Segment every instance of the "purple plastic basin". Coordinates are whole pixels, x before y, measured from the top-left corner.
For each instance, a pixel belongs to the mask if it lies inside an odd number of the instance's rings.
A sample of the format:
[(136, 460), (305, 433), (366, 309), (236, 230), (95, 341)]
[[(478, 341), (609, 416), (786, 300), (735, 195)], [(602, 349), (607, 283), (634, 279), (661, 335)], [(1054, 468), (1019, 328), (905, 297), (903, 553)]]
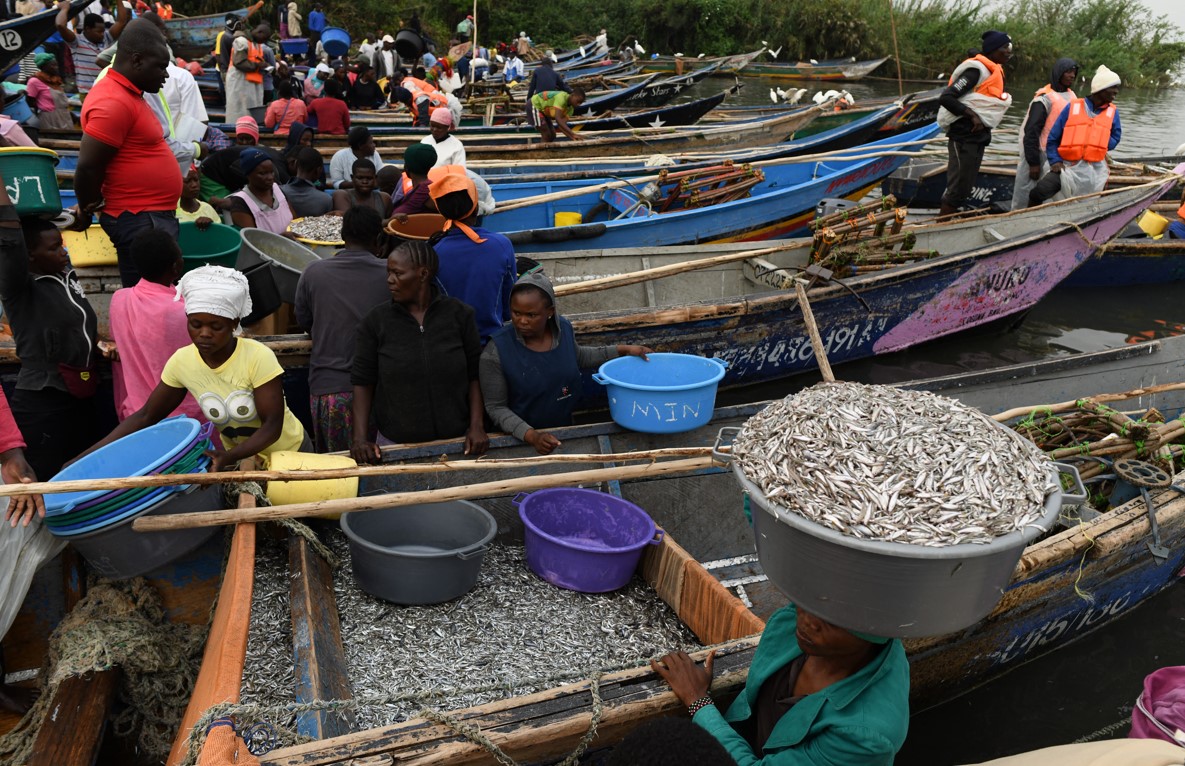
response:
[(606, 493), (584, 489), (555, 488), (517, 496), (514, 500), (525, 527), (525, 549), (528, 566), (541, 578), (557, 586), (581, 592), (598, 593), (616, 590), (627, 584), (636, 569), (645, 546), (661, 543), (663, 533), (640, 507)]

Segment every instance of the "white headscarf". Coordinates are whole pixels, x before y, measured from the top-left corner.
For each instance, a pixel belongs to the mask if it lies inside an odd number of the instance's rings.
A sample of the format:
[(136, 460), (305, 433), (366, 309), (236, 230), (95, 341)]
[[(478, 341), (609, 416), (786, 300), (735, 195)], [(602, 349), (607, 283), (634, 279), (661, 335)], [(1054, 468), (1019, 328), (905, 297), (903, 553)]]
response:
[[(237, 321), (250, 314), (252, 308), (248, 279), (239, 271), (221, 266), (205, 265), (184, 274), (178, 283), (174, 300), (184, 300), (186, 314), (205, 313)], [(237, 325), (235, 332), (241, 334), (241, 327)]]

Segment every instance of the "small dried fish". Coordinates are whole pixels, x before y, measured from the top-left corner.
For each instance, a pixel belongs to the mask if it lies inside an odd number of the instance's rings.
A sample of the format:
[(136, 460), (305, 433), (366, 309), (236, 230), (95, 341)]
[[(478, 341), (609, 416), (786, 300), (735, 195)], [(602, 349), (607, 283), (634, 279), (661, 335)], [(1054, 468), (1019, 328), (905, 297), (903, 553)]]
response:
[[(423, 706), (451, 710), (542, 690), (522, 683), (554, 675), (628, 664), (679, 649), (690, 651), (700, 647), (695, 638), (672, 611), (645, 582), (635, 577), (623, 590), (607, 594), (587, 594), (555, 588), (528, 570), (523, 547), (494, 544), (486, 554), (477, 586), (465, 596), (441, 605), (410, 607), (394, 605), (363, 592), (353, 579), (348, 545), (343, 535), (334, 529), (326, 542), (343, 563), (334, 573), (335, 593), (354, 698), (373, 698), (395, 693), (424, 693), (500, 684), (500, 692), (467, 693), (441, 698), (360, 707), (356, 715), (356, 728), (373, 728), (409, 719)], [(255, 590), (242, 695), (243, 704), (282, 705), (292, 701), (294, 693), (287, 557), (282, 544), (261, 541), (257, 556)]]
[(291, 232), (299, 237), (320, 242), (342, 242), (341, 232), (342, 216), (324, 215), (313, 217), (307, 217), (293, 223), (290, 227)]
[(946, 397), (891, 387), (840, 382), (819, 384), (774, 403), (748, 420), (733, 444), (733, 455), (744, 475), (763, 490), (769, 502), (838, 531), (859, 538), (932, 546), (987, 542), (1032, 524), (1041, 516), (1050, 474), (1050, 461), (1039, 449), (978, 411)]

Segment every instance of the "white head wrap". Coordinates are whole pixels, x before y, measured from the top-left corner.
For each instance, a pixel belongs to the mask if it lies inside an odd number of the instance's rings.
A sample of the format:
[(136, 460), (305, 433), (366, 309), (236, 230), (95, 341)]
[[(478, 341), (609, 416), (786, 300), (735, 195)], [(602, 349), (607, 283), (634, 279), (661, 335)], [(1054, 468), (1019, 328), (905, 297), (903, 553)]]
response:
[(1091, 81), (1091, 94), (1097, 93), (1110, 87), (1122, 84), (1119, 75), (1104, 65), (1100, 65)]
[[(239, 271), (221, 266), (205, 265), (184, 274), (178, 283), (174, 300), (184, 300), (186, 314), (205, 313), (237, 321), (250, 314), (252, 306), (247, 278)], [(241, 328), (236, 327), (236, 333), (241, 332)]]

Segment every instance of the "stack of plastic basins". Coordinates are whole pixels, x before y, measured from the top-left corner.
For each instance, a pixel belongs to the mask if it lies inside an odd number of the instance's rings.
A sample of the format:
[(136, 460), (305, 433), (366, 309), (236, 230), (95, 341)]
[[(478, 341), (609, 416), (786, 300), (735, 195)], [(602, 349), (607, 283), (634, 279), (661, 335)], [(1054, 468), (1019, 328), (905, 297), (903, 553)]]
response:
[[(70, 541), (99, 575), (115, 579), (138, 576), (177, 559), (202, 544), (217, 528), (180, 529), (163, 532), (138, 533), (131, 529), (132, 520), (149, 513), (172, 514), (219, 509), (222, 505), (220, 486), (182, 485), (45, 494), (46, 526), (54, 535)], [(209, 448), (212, 426), (187, 417), (176, 417), (124, 437), (80, 459), (52, 478), (53, 482), (142, 476), (152, 474), (205, 473), (211, 461), (205, 453)]]

